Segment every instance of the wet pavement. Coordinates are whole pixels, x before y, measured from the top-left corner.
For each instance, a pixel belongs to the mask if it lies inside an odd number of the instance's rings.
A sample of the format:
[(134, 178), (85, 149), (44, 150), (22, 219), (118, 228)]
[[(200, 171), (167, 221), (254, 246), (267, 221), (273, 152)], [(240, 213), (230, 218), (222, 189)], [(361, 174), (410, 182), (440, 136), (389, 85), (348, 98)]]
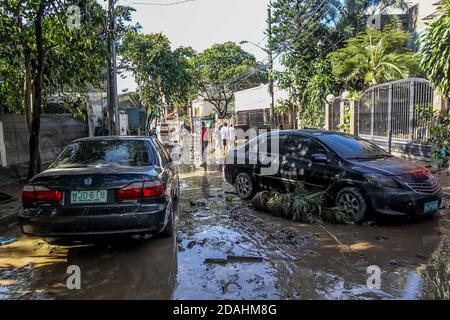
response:
[[(449, 215), (443, 211), (439, 217), (420, 222), (387, 224), (380, 226), (328, 225), (324, 227), (299, 224), (252, 210), (249, 202), (239, 200), (234, 193), (233, 187), (224, 182), (221, 172), (198, 170), (181, 174), (181, 197), (178, 204), (176, 237), (172, 239), (156, 238), (148, 240), (122, 240), (99, 243), (87, 243), (51, 245), (42, 240), (21, 236), (17, 226), (8, 228), (1, 234), (18, 237), (17, 242), (0, 248), (0, 299), (296, 299), (416, 299), (425, 298), (426, 277), (420, 275), (419, 268), (427, 263), (441, 243), (441, 224)], [(78, 265), (81, 270), (81, 290), (68, 290), (66, 284), (68, 265)], [(366, 284), (368, 277), (367, 266), (377, 265), (381, 270), (381, 290), (369, 289)]]
[[(0, 299), (432, 299), (448, 297), (448, 285), (450, 213), (448, 209), (442, 210), (438, 216), (423, 221), (409, 222), (388, 221), (382, 224), (313, 226), (297, 223), (252, 210), (250, 202), (239, 200), (232, 186), (224, 181), (220, 167), (211, 162), (207, 171), (180, 165), (181, 196), (176, 206), (176, 234), (172, 239), (156, 238), (145, 240), (119, 239), (112, 241), (50, 244), (41, 239), (22, 236), (17, 225), (11, 225), (0, 231), (0, 235), (17, 237), (17, 242), (0, 248)], [(72, 265), (79, 266), (81, 271), (81, 290), (69, 290), (66, 284), (68, 277), (67, 268)], [(381, 289), (368, 289), (368, 266), (377, 266), (381, 272)], [(198, 151), (192, 158), (198, 159)]]

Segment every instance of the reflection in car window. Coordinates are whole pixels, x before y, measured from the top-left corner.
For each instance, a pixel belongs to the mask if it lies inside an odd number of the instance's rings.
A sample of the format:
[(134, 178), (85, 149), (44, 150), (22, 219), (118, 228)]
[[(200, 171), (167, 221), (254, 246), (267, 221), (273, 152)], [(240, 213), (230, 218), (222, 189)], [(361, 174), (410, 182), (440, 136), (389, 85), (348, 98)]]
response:
[(366, 160), (382, 158), (387, 157), (392, 157), (391, 155), (379, 147), (365, 140), (361, 139), (351, 136), (335, 134), (325, 134), (320, 136), (320, 140), (335, 150), (339, 155), (348, 160)]
[(93, 140), (89, 141), (81, 141), (70, 144), (63, 152), (52, 166), (52, 168), (72, 168), (101, 165), (104, 166), (124, 166), (139, 167), (152, 165), (150, 158), (149, 153), (144, 141), (110, 140)]

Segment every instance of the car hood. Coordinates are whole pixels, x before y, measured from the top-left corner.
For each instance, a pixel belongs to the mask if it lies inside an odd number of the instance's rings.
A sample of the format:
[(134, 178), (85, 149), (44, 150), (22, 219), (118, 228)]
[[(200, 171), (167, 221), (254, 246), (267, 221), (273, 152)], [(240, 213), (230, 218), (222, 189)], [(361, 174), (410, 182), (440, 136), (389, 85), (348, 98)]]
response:
[(357, 170), (358, 168), (362, 171), (382, 174), (387, 175), (398, 176), (407, 175), (417, 173), (429, 172), (426, 168), (414, 164), (406, 160), (393, 157), (377, 159), (366, 161), (349, 161)]

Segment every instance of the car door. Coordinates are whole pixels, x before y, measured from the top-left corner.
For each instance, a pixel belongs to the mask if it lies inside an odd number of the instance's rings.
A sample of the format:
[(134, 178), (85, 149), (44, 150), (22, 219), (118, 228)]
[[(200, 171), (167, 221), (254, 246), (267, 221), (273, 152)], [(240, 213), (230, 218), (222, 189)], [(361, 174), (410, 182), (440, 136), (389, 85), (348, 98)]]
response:
[(336, 156), (329, 149), (319, 142), (310, 138), (306, 138), (305, 143), (306, 149), (304, 153), (305, 165), (304, 171), (305, 175), (305, 184), (308, 186), (321, 189), (325, 189), (332, 185), (339, 174), (341, 170)]
[(253, 174), (255, 181), (261, 189), (270, 190), (279, 190), (281, 186), (280, 181), (278, 178), (279, 172), (279, 163), (280, 159), (279, 152), (279, 147), (280, 143), (275, 139), (279, 139), (280, 135), (271, 133), (258, 136), (257, 144), (250, 145), (248, 159), (253, 162)]
[(280, 169), (277, 178), (282, 185), (285, 191), (291, 191), (298, 184), (305, 184), (305, 171), (309, 165), (309, 161), (304, 157), (307, 150), (308, 142), (308, 138), (298, 135), (290, 135), (286, 135), (282, 138), (282, 142), (280, 146)]

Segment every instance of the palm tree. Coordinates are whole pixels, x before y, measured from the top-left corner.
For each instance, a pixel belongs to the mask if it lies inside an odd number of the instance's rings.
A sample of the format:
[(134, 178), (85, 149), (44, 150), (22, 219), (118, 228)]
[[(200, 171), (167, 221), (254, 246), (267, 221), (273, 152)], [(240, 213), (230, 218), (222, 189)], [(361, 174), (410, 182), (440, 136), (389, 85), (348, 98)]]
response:
[(402, 78), (407, 78), (409, 75), (409, 68), (407, 62), (403, 54), (393, 53), (395, 52), (388, 53), (388, 48), (383, 39), (374, 44), (371, 35), (369, 38), (369, 44), (364, 51), (359, 54), (358, 62), (345, 80), (349, 82), (357, 80), (363, 79), (365, 86), (372, 86), (381, 83)]

